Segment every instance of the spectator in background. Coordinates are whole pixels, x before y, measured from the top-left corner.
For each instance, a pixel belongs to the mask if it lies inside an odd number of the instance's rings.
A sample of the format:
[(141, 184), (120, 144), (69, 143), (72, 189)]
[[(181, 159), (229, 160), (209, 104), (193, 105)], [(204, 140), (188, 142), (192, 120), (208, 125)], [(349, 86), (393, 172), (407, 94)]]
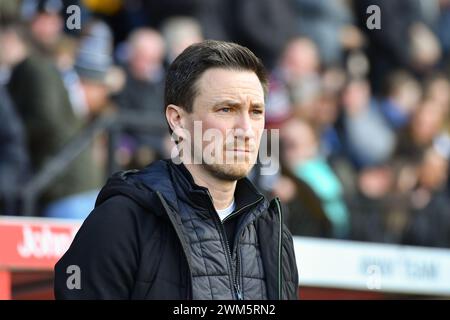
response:
[(281, 52), (291, 38), (298, 35), (295, 28), (295, 21), (294, 8), (290, 0), (280, 0), (276, 1), (268, 0), (231, 0), (232, 5), (233, 28), (231, 34), (233, 40), (247, 46), (256, 52), (268, 69), (273, 68)]
[(110, 91), (115, 85), (116, 78), (114, 78), (112, 53), (113, 47), (113, 35), (108, 25), (100, 20), (93, 20), (85, 26), (85, 31), (81, 38), (74, 65), (74, 69), (79, 77), (81, 92), (84, 100), (87, 116), (91, 118), (105, 111), (110, 102), (109, 97)]
[[(281, 126), (280, 136), (282, 143), (282, 153), (281, 155), (282, 163), (295, 179), (297, 179), (308, 188), (303, 188), (304, 192), (309, 189), (310, 200), (303, 201), (304, 204), (319, 201), (321, 209), (331, 227), (330, 233), (333, 237), (342, 238), (348, 237), (350, 229), (349, 220), (349, 213), (343, 198), (343, 191), (341, 183), (327, 162), (319, 153), (319, 147), (317, 134), (311, 125), (304, 121), (297, 118), (292, 118)], [(310, 216), (310, 220), (315, 215), (317, 219), (320, 215), (316, 204), (309, 208), (314, 214)], [(320, 229), (325, 232), (327, 223), (322, 216)], [(285, 191), (279, 187), (274, 190), (278, 197)], [(293, 208), (291, 214), (295, 216), (297, 208)]]
[(343, 151), (344, 153), (342, 138), (338, 129), (338, 121), (341, 111), (339, 97), (345, 85), (346, 79), (346, 75), (344, 70), (339, 68), (328, 68), (322, 73), (321, 80), (321, 93), (319, 101), (316, 105), (314, 117), (314, 122), (317, 127), (320, 138), (320, 153), (329, 160), (331, 164), (340, 158), (344, 157)]
[(445, 184), (448, 174), (448, 153), (444, 154), (434, 147), (430, 147), (424, 153), (417, 170), (417, 183), (410, 194), (411, 216), (407, 229), (404, 235), (403, 243), (411, 245), (442, 247), (450, 248), (450, 216), (448, 208), (450, 207), (450, 201), (448, 197), (448, 191)]
[(380, 102), (380, 110), (392, 129), (397, 132), (402, 130), (410, 121), (411, 117), (419, 102), (422, 95), (422, 89), (419, 82), (408, 72), (404, 70), (398, 70), (389, 75), (386, 82), (385, 94), (384, 95)]
[[(187, 15), (195, 17), (199, 22), (206, 37), (210, 39), (227, 40), (242, 44), (257, 52), (265, 65), (269, 70), (273, 68), (279, 56), (289, 39), (297, 35), (294, 8), (291, 0), (230, 0), (226, 1), (216, 0), (202, 0), (190, 1), (170, 0), (163, 2), (149, 2), (152, 6), (161, 7), (159, 6), (171, 7), (172, 15), (178, 16)], [(161, 15), (156, 19), (167, 18), (167, 16)], [(154, 10), (153, 15), (158, 12)]]
[(203, 40), (203, 32), (201, 26), (198, 21), (193, 18), (184, 16), (176, 16), (166, 19), (162, 25), (161, 30), (167, 49), (167, 61), (169, 65), (186, 47), (192, 44), (200, 42)]
[(281, 67), (284, 80), (288, 88), (294, 114), (303, 118), (309, 121), (313, 121), (315, 117), (316, 107), (321, 97), (322, 86), (320, 73), (321, 63), (316, 45), (310, 39), (304, 38), (297, 38), (289, 43), (282, 60)]
[(351, 211), (351, 240), (377, 242), (398, 243), (401, 241), (408, 215), (408, 210), (406, 200), (403, 194), (398, 192), (397, 187), (397, 176), (396, 172), (397, 166), (394, 161), (388, 160), (383, 162), (371, 164), (362, 168), (355, 173), (356, 187), (356, 194), (351, 194), (348, 198), (349, 207)]
[(165, 54), (165, 46), (164, 41), (160, 34), (155, 30), (147, 28), (133, 30), (128, 39), (129, 50), (128, 65), (129, 73), (137, 80), (152, 82), (153, 81), (160, 81), (164, 73), (163, 62)]
[(448, 77), (443, 74), (436, 74), (431, 77), (425, 82), (424, 89), (425, 99), (428, 99), (433, 102), (442, 109), (442, 115), (446, 122), (447, 122), (449, 112), (450, 104), (450, 83)]
[(443, 133), (444, 123), (444, 110), (441, 105), (430, 99), (425, 99), (420, 102), (416, 111), (415, 111), (409, 124), (400, 134), (399, 143), (396, 152), (396, 156), (405, 159), (413, 159), (417, 160), (422, 157), (423, 152), (430, 147), (438, 136)]
[(124, 146), (123, 150), (129, 153), (128, 158), (137, 155), (137, 160), (134, 166), (143, 167), (153, 160), (145, 158), (141, 161), (139, 155), (149, 153), (162, 155), (163, 145), (163, 138), (167, 133), (166, 124), (162, 110), (164, 95), (164, 74), (165, 72), (163, 64), (165, 55), (165, 45), (162, 37), (157, 31), (147, 28), (143, 28), (134, 30), (130, 35), (128, 41), (128, 56), (126, 68), (126, 81), (123, 90), (117, 95), (116, 99), (120, 112), (127, 114), (134, 114), (140, 117), (146, 117), (152, 121), (155, 131), (150, 133), (129, 132), (122, 138), (128, 147)]
[(320, 70), (321, 64), (320, 57), (315, 43), (311, 39), (304, 37), (298, 37), (291, 40), (286, 46), (281, 56), (280, 67), (283, 77), (287, 83), (293, 83), (305, 79), (318, 77), (317, 76)]
[(76, 40), (64, 33), (64, 19), (66, 4), (61, 0), (24, 0), (21, 5), (22, 19), (28, 23), (31, 37), (30, 38), (33, 44), (33, 49), (42, 55), (46, 56), (54, 61), (59, 70), (62, 72), (71, 67), (72, 59), (71, 54), (76, 44)]
[(62, 0), (24, 0), (22, 4), (22, 15), (25, 21), (29, 21), (29, 27), (33, 44), (33, 48), (42, 54), (54, 58), (57, 46), (63, 37), (64, 21), (62, 16), (64, 7)]
[(320, 58), (318, 54), (317, 48), (312, 40), (305, 38), (293, 38), (286, 46), (280, 57), (280, 59), (271, 75), (270, 82), (269, 95), (266, 108), (266, 122), (269, 127), (278, 127), (278, 124), (284, 121), (294, 113), (305, 117), (311, 120), (318, 97), (320, 93)]
[(436, 26), (436, 32), (440, 42), (442, 49), (442, 58), (441, 65), (446, 71), (450, 70), (450, 35), (448, 31), (450, 28), (450, 0), (438, 0), (439, 14), (435, 22)]
[(327, 66), (333, 66), (341, 64), (344, 60), (344, 50), (359, 48), (363, 44), (362, 33), (353, 25), (354, 21), (351, 10), (345, 2), (341, 0), (330, 1), (326, 0), (294, 0), (297, 26), (298, 33), (313, 40), (316, 43), (322, 63)]
[[(18, 211), (16, 207), (16, 201), (20, 188), (29, 176), (29, 158), (26, 145), (24, 129), (20, 119), (17, 115), (9, 96), (3, 85), (0, 85), (0, 118), (2, 121), (0, 128), (0, 214), (17, 215)], [(0, 37), (0, 45), (2, 45), (2, 41)], [(0, 65), (2, 60), (0, 53)]]
[(404, 163), (413, 163), (403, 176), (405, 181), (402, 188), (409, 201), (410, 216), (403, 241), (408, 244), (417, 245), (446, 247), (450, 245), (448, 236), (449, 232), (448, 213), (449, 202), (447, 182), (448, 176), (448, 166), (450, 145), (447, 138), (443, 132), (444, 128), (444, 120), (447, 109), (437, 99), (431, 99), (429, 94), (425, 94), (425, 98), (420, 103), (412, 118), (411, 123), (402, 134), (395, 156)]
[[(78, 76), (79, 82), (80, 93), (85, 104), (85, 122), (93, 119), (107, 111), (108, 107), (112, 109), (109, 98), (111, 87), (109, 83), (112, 67), (112, 52), (113, 36), (109, 27), (103, 22), (99, 20), (93, 20), (85, 25), (85, 29), (80, 39), (79, 46), (74, 64), (74, 69)], [(98, 185), (93, 189), (88, 191), (79, 196), (77, 195), (69, 197), (53, 203), (47, 208), (44, 214), (49, 217), (56, 217), (71, 218), (75, 214), (75, 218), (85, 218), (88, 212), (92, 209), (99, 191), (99, 187)], [(93, 159), (92, 170), (96, 170), (94, 178), (101, 183), (103, 176), (97, 159)], [(101, 141), (95, 141), (90, 147), (90, 151), (97, 151), (97, 155), (102, 146)], [(76, 208), (76, 213), (71, 213), (70, 208)]]
[[(2, 48), (7, 48), (8, 58), (7, 64), (12, 68), (11, 78), (8, 84), (8, 88), (18, 113), (24, 124), (33, 173), (37, 172), (69, 142), (81, 129), (83, 124), (75, 117), (66, 90), (59, 74), (54, 65), (46, 58), (32, 52), (27, 46), (21, 28), (12, 26), (2, 31)], [(44, 215), (63, 215), (67, 217), (78, 218), (84, 217), (86, 213), (86, 208), (93, 208), (96, 191), (102, 181), (101, 173), (94, 163), (90, 148), (82, 152), (68, 167), (66, 171), (57, 177), (41, 198), (41, 204), (44, 209)], [(52, 206), (58, 206), (58, 211), (51, 210)]]
[(202, 28), (205, 40), (206, 39), (228, 40), (229, 41), (233, 40), (232, 34), (234, 19), (236, 15), (232, 5), (232, 1), (212, 0), (200, 0), (196, 1), (197, 5), (195, 16), (198, 20)]
[(349, 81), (343, 93), (342, 99), (343, 111), (343, 126), (346, 148), (351, 159), (356, 166), (362, 167), (379, 163), (388, 160), (394, 151), (396, 144), (396, 138), (393, 132), (389, 127), (379, 110), (374, 99), (372, 98), (369, 83), (362, 79), (354, 79)]
[[(382, 89), (382, 85), (385, 80), (385, 76), (400, 68), (408, 69), (417, 76), (425, 76), (434, 70), (433, 68), (437, 65), (441, 57), (441, 48), (438, 40), (436, 36), (426, 24), (423, 10), (420, 4), (420, 0), (399, 0), (395, 1), (385, 0), (360, 0), (354, 2), (356, 16), (358, 17), (360, 27), (365, 33), (368, 39), (368, 43), (367, 54), (371, 65), (370, 72), (370, 81), (375, 95), (379, 95)], [(365, 12), (370, 5), (376, 5), (380, 8), (381, 16), (381, 28), (372, 30), (368, 29), (366, 25), (368, 14)]]
[(80, 81), (76, 73), (73, 68), (77, 46), (78, 44), (76, 39), (64, 33), (64, 17), (66, 4), (61, 0), (24, 0), (21, 5), (22, 17), (27, 23), (29, 28), (32, 47), (37, 53), (51, 60), (60, 71), (61, 77), (68, 92), (71, 105), (77, 117), (82, 118), (86, 117), (88, 112), (80, 86)]
[[(442, 74), (437, 74), (427, 81), (424, 88), (425, 94), (425, 99), (432, 101), (437, 105), (442, 118), (443, 123), (442, 128), (442, 133), (437, 137), (439, 138), (444, 137), (445, 140), (450, 134), (450, 119), (449, 115), (450, 107), (450, 83), (449, 78)], [(449, 182), (450, 185), (450, 179)]]
[(122, 112), (131, 112), (143, 114), (151, 114), (156, 117), (162, 118), (161, 106), (163, 103), (164, 79), (164, 68), (163, 63), (165, 55), (165, 47), (164, 42), (160, 34), (152, 29), (143, 28), (134, 30), (130, 35), (128, 41), (128, 55), (126, 69), (126, 82), (122, 91), (118, 94), (117, 99), (119, 107)]

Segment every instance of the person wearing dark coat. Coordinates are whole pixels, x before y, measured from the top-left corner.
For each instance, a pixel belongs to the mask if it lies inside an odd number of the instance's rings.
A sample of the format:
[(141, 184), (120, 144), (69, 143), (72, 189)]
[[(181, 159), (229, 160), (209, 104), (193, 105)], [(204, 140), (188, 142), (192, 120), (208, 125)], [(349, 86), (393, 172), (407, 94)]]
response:
[(448, 153), (434, 145), (425, 150), (421, 156), (417, 171), (417, 183), (411, 191), (410, 200), (410, 204), (411, 214), (403, 235), (403, 244), (421, 246), (450, 248), (450, 226), (449, 211), (450, 201), (448, 196), (449, 192), (446, 185), (446, 181), (448, 176), (449, 157)]
[(164, 49), (164, 41), (161, 35), (155, 30), (148, 28), (140, 28), (131, 33), (128, 40), (129, 49), (130, 53), (127, 62), (125, 86), (122, 91), (117, 94), (116, 99), (120, 112), (124, 114), (134, 114), (151, 119), (157, 120), (157, 125), (160, 129), (155, 128), (155, 132), (150, 133), (134, 132), (127, 132), (127, 136), (137, 145), (136, 149), (141, 148), (148, 148), (161, 154), (163, 153), (163, 138), (167, 133), (165, 121), (162, 116), (162, 106), (164, 102), (164, 71), (163, 62), (165, 50)]
[(29, 176), (29, 157), (26, 145), (24, 130), (22, 122), (15, 112), (12, 102), (7, 92), (4, 87), (0, 84), (0, 119), (2, 119), (2, 124), (0, 127), (0, 214), (4, 213), (9, 214), (17, 214), (15, 206), (15, 201), (21, 184), (24, 183)]
[[(55, 298), (60, 299), (156, 299), (233, 300), (298, 299), (298, 272), (292, 236), (283, 223), (283, 214), (279, 199), (267, 200), (246, 177), (255, 163), (264, 126), (264, 98), (266, 93), (267, 79), (262, 63), (249, 49), (233, 43), (208, 40), (190, 46), (174, 60), (167, 73), (165, 93), (166, 119), (177, 144), (178, 156), (155, 162), (142, 170), (119, 172), (111, 177), (97, 199), (96, 206), (82, 225), (69, 249), (55, 266)], [(194, 121), (200, 121), (204, 130), (215, 129), (217, 137), (227, 131), (227, 141), (215, 145), (210, 156), (206, 151), (209, 145), (203, 147), (194, 129)], [(67, 269), (77, 265), (80, 272), (80, 287), (70, 281)], [(203, 150), (201, 159), (192, 157), (188, 151), (193, 147), (198, 152)], [(221, 151), (222, 147), (228, 156), (224, 164)], [(189, 136), (196, 140), (192, 146)]]
[[(75, 114), (61, 76), (56, 67), (49, 59), (37, 53), (31, 48), (27, 46), (25, 37), (19, 28), (12, 26), (4, 31), (5, 47), (9, 47), (11, 51), (20, 52), (10, 59), (11, 74), (7, 87), (9, 93), (25, 129), (25, 136), (30, 156), (31, 168), (33, 174), (37, 173), (71, 141), (83, 128), (84, 124)], [(103, 180), (102, 174), (94, 160), (91, 148), (89, 147), (81, 151), (77, 157), (67, 167), (42, 193), (39, 203), (44, 210), (53, 204), (62, 201), (70, 197), (79, 195), (78, 204), (90, 201), (84, 195), (88, 193), (95, 193), (91, 208), (94, 204), (96, 196)], [(73, 211), (72, 218), (79, 218), (76, 205), (72, 205)], [(67, 215), (71, 208), (66, 207), (64, 211)]]

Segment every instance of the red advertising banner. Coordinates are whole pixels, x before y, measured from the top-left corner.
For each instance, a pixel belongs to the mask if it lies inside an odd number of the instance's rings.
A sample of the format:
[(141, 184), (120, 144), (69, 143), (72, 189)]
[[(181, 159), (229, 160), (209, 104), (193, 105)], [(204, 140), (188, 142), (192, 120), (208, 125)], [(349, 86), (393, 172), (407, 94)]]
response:
[(77, 231), (81, 225), (81, 221), (40, 218), (0, 217), (0, 270), (53, 270), (54, 265), (69, 247)]

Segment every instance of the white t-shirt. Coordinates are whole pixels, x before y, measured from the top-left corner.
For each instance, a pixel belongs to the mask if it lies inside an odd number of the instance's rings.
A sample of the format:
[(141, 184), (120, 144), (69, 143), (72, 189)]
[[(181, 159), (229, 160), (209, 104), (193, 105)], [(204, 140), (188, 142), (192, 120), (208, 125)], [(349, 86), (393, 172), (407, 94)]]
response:
[(216, 210), (221, 220), (222, 221), (234, 211), (236, 207), (234, 197), (232, 203), (228, 207), (221, 210)]

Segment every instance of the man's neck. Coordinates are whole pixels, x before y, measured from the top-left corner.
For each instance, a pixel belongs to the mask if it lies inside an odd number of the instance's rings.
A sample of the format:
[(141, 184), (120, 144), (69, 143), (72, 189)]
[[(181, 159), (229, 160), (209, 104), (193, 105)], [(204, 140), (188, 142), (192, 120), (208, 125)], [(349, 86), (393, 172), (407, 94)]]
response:
[(12, 59), (7, 63), (9, 64), (11, 68), (13, 68), (21, 63), (28, 57), (30, 53), (27, 47), (21, 40), (16, 40), (18, 41), (14, 47), (14, 52), (12, 55)]
[(219, 179), (215, 177), (201, 167), (201, 165), (191, 164), (185, 164), (185, 166), (192, 176), (196, 184), (203, 187), (206, 187), (209, 191), (213, 200), (213, 204), (216, 210), (220, 210), (226, 208), (232, 203), (236, 186), (236, 181), (227, 181)]

